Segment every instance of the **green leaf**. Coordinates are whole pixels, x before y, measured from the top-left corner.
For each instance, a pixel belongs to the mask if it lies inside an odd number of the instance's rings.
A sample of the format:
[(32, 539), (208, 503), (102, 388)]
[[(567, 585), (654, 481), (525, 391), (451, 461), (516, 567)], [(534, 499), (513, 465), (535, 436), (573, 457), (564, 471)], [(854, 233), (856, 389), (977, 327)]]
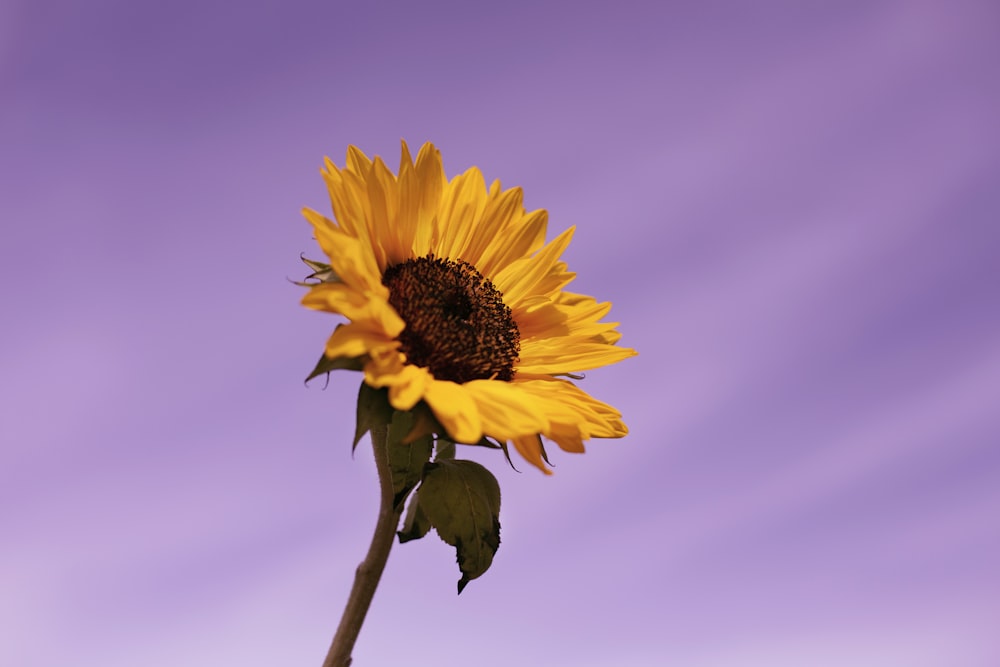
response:
[(472, 461), (444, 459), (426, 465), (423, 482), (419, 490), (420, 507), (443, 540), (456, 548), (458, 563), (462, 576), (458, 583), (458, 593), (462, 592), (468, 582), (487, 571), (500, 544), (499, 524), (500, 491), (498, 482), (486, 468)]
[(404, 517), (402, 530), (397, 532), (398, 538), (401, 544), (424, 537), (429, 531), (432, 526), (420, 502), (420, 491), (419, 489), (413, 494)]
[(439, 437), (435, 444), (435, 461), (452, 460), (455, 458), (456, 448), (456, 443), (444, 437)]
[(362, 437), (375, 426), (389, 424), (392, 418), (393, 410), (388, 400), (388, 392), (387, 388), (375, 389), (362, 382), (359, 391), (357, 406), (356, 428), (352, 448), (353, 453)]
[(400, 507), (414, 487), (421, 481), (425, 464), (429, 461), (433, 447), (433, 438), (429, 435), (423, 436), (407, 444), (402, 443), (412, 429), (415, 419), (411, 412), (395, 411), (392, 416), (388, 432), (388, 456), (394, 492), (394, 507)]

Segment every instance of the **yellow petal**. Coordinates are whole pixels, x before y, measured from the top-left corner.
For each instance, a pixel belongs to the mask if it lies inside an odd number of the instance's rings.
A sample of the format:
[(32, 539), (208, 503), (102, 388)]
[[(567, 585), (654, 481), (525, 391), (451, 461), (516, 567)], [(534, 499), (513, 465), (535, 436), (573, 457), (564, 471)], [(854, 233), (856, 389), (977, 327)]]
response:
[(395, 350), (388, 353), (380, 355), (373, 355), (365, 367), (365, 382), (373, 387), (389, 387), (389, 401), (396, 410), (410, 410), (424, 397), (427, 387), (434, 379), (426, 369), (405, 363), (404, 355)]
[(412, 409), (416, 404), (424, 398), (427, 388), (434, 379), (425, 369), (411, 365), (407, 365), (404, 372), (399, 376), (401, 381), (390, 387), (389, 394), (390, 403), (397, 409), (404, 411)]
[(491, 186), (486, 198), (486, 204), (475, 233), (469, 237), (460, 258), (478, 267), (481, 273), (488, 276), (480, 265), (481, 256), (491, 244), (504, 245), (507, 241), (509, 228), (523, 215), (523, 195), (519, 187), (503, 191), (499, 180), (495, 180)]
[(423, 145), (418, 153), (415, 166), (420, 193), (419, 211), (416, 231), (413, 244), (414, 257), (427, 256), (436, 241), (435, 221), (446, 178), (440, 153), (429, 141)]
[(453, 439), (457, 442), (471, 444), (477, 443), (483, 436), (481, 421), (476, 405), (469, 394), (459, 384), (448, 381), (432, 380), (425, 391), (425, 400), (439, 421)]
[(548, 419), (531, 396), (521, 391), (517, 385), (493, 380), (476, 380), (461, 385), (472, 398), (478, 409), (484, 434), (499, 440), (508, 440), (515, 437), (540, 433), (548, 427)]
[(347, 153), (347, 168), (362, 177), (366, 176), (372, 165), (371, 161), (363, 151), (353, 145), (349, 145)]
[(443, 258), (458, 259), (462, 257), (462, 252), (467, 244), (470, 236), (478, 231), (478, 223), (485, 207), (486, 191), (483, 176), (478, 168), (472, 167), (449, 182), (445, 188), (439, 207), (437, 221), (438, 238), (434, 250), (436, 255)]
[(400, 251), (405, 255), (396, 261), (401, 262), (414, 257), (414, 246), (417, 230), (420, 207), (420, 183), (406, 145), (404, 141), (398, 179), (398, 210), (396, 220), (396, 232), (398, 236)]
[(551, 268), (548, 273), (542, 276), (531, 288), (530, 293), (535, 295), (556, 296), (558, 292), (576, 277), (576, 273), (567, 271), (567, 264), (564, 262), (556, 262)]
[(541, 454), (542, 448), (540, 437), (536, 435), (513, 438), (512, 441), (516, 449), (523, 458), (546, 474), (551, 475), (552, 473), (545, 464)]
[(404, 247), (400, 240), (398, 219), (399, 191), (395, 177), (380, 158), (376, 157), (367, 180), (367, 194), (371, 207), (371, 233), (373, 238), (381, 239), (384, 252), (384, 264), (379, 265), (381, 271), (408, 258), (411, 251), (410, 247)]
[(609, 405), (594, 398), (569, 381), (556, 379), (528, 379), (519, 377), (513, 383), (532, 398), (549, 419), (551, 429), (544, 434), (550, 438), (566, 432), (564, 427), (572, 427), (577, 429), (582, 440), (592, 437), (620, 437), (624, 434), (619, 412)]
[(330, 260), (334, 273), (345, 283), (356, 289), (373, 293), (384, 299), (388, 299), (388, 290), (381, 284), (381, 274), (370, 246), (365, 244), (341, 230), (328, 219), (310, 209), (303, 209), (303, 214), (312, 225), (317, 241)]
[(321, 173), (326, 184), (331, 203), (332, 210), (340, 228), (349, 235), (369, 242), (368, 232), (365, 220), (365, 211), (359, 193), (355, 191), (353, 186), (338, 167), (327, 158), (325, 162), (325, 168)]
[(325, 355), (330, 358), (349, 357), (357, 357), (367, 354), (372, 350), (390, 345), (394, 343), (383, 335), (352, 324), (338, 325), (325, 347)]
[(500, 236), (493, 238), (491, 242), (483, 251), (475, 265), (483, 275), (491, 279), (515, 261), (529, 256), (540, 248), (544, 243), (547, 221), (547, 210), (537, 210), (522, 218), (518, 223), (510, 226)]
[(355, 225), (358, 229), (358, 239), (370, 246), (373, 255), (380, 272), (386, 265), (386, 255), (385, 246), (390, 242), (382, 234), (376, 233), (374, 219), (372, 196), (369, 191), (368, 182), (372, 170), (368, 168), (363, 176), (349, 169), (342, 172), (345, 184), (344, 190), (346, 195), (352, 198), (358, 218)]
[(343, 283), (323, 283), (312, 287), (301, 302), (307, 307), (342, 314), (359, 327), (384, 333), (388, 338), (394, 338), (402, 332), (405, 326), (403, 321), (388, 302), (374, 295), (363, 293)]
[(536, 285), (555, 269), (559, 258), (571, 240), (575, 227), (570, 227), (532, 257), (515, 261), (500, 272), (492, 281), (503, 294), (505, 303), (515, 310), (522, 300), (536, 293)]
[(532, 374), (562, 374), (590, 370), (619, 362), (637, 354), (633, 349), (614, 346), (596, 342), (587, 342), (571, 337), (563, 338), (532, 339), (521, 342), (520, 360), (517, 365), (517, 371)]
[[(573, 308), (556, 303), (541, 297), (542, 303), (538, 305), (530, 304), (526, 307), (522, 303), (522, 308), (514, 314), (521, 336), (522, 342), (533, 339), (544, 339), (571, 336), (591, 342), (602, 342), (612, 345), (620, 336), (613, 330), (618, 326), (618, 322), (600, 322), (599, 319), (605, 315), (610, 307), (609, 303), (596, 305), (606, 307), (597, 309)], [(614, 340), (607, 340), (613, 336)]]
[(584, 453), (585, 449), (583, 442), (583, 437), (579, 425), (575, 424), (554, 423), (544, 435), (556, 443), (562, 450), (573, 453)]

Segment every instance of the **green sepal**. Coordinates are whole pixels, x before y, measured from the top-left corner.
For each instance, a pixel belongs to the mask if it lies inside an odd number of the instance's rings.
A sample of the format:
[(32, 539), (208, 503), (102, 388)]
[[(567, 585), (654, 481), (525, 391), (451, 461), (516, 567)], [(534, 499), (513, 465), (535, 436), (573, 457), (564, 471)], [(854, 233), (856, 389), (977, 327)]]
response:
[(513, 463), (506, 440), (498, 440), (498, 447), (502, 450), (507, 461), (511, 468), (516, 472), (520, 472)]
[(494, 442), (486, 437), (482, 437), (478, 442), (474, 443), (474, 446), (479, 446), (491, 449), (502, 449), (502, 446)]
[(472, 461), (445, 459), (426, 464), (423, 481), (419, 490), (419, 507), (444, 541), (456, 548), (457, 559), (462, 576), (458, 583), (458, 590), (460, 594), (467, 584), (487, 571), (500, 544), (500, 489), (496, 479), (485, 467)]
[(335, 370), (350, 370), (361, 371), (364, 367), (364, 357), (343, 357), (331, 358), (323, 355), (305, 380), (306, 383), (317, 377), (331, 372)]
[(359, 391), (356, 418), (356, 427), (352, 447), (352, 454), (363, 436), (371, 430), (373, 426), (387, 425), (392, 421), (393, 410), (388, 400), (388, 388), (375, 389), (362, 381)]
[(555, 467), (550, 461), (541, 438), (539, 438), (540, 455), (546, 464), (552, 467)]
[(408, 443), (404, 442), (411, 431), (415, 420), (414, 415), (409, 412), (393, 411), (388, 431), (388, 457), (394, 493), (394, 507), (401, 507), (406, 498), (422, 479), (425, 465), (430, 459), (434, 444), (431, 435), (422, 436)]
[(429, 519), (422, 507), (420, 501), (420, 490), (418, 489), (412, 496), (403, 521), (402, 529), (396, 533), (401, 544), (424, 537), (429, 531), (432, 526)]
[[(441, 436), (436, 440), (435, 451), (435, 456), (434, 460), (453, 459), (455, 458), (456, 443), (445, 436)], [(506, 441), (502, 440), (494, 440), (484, 437), (474, 446), (483, 446), (492, 449), (499, 449), (503, 451), (507, 461), (514, 470), (519, 472), (512, 462)]]
[[(306, 287), (311, 287), (324, 282), (341, 282), (341, 280), (332, 269), (331, 265), (306, 258), (303, 254), (300, 258), (313, 272), (301, 281), (293, 281), (295, 284)], [(311, 280), (315, 282), (305, 282)]]

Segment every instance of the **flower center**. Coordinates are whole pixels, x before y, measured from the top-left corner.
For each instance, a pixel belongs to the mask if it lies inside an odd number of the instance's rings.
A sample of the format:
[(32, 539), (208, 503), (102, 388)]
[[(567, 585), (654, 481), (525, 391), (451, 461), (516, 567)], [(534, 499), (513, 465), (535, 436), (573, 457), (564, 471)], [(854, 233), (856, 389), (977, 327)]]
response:
[(495, 379), (510, 381), (515, 374), (514, 363), (518, 360), (520, 333), (509, 307), (504, 304), (501, 293), (468, 262), (437, 258), (432, 255), (406, 261), (386, 269), (381, 282), (389, 289), (389, 302), (407, 324), (399, 338), (408, 363), (428, 368), (436, 379), (462, 383), (477, 379)]

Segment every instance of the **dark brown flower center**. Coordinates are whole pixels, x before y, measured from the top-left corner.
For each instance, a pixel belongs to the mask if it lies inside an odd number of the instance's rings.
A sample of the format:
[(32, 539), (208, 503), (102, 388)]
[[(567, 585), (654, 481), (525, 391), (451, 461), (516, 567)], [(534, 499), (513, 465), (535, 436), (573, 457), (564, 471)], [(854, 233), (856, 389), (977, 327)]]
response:
[(381, 281), (390, 290), (389, 302), (405, 322), (406, 327), (399, 337), (402, 352), (406, 354), (408, 363), (429, 369), (436, 379), (462, 383), (477, 379), (495, 379), (509, 381), (515, 376), (514, 364), (518, 360), (520, 334), (509, 307), (504, 304), (501, 293), (468, 262), (437, 258), (432, 255), (406, 261), (388, 268)]

